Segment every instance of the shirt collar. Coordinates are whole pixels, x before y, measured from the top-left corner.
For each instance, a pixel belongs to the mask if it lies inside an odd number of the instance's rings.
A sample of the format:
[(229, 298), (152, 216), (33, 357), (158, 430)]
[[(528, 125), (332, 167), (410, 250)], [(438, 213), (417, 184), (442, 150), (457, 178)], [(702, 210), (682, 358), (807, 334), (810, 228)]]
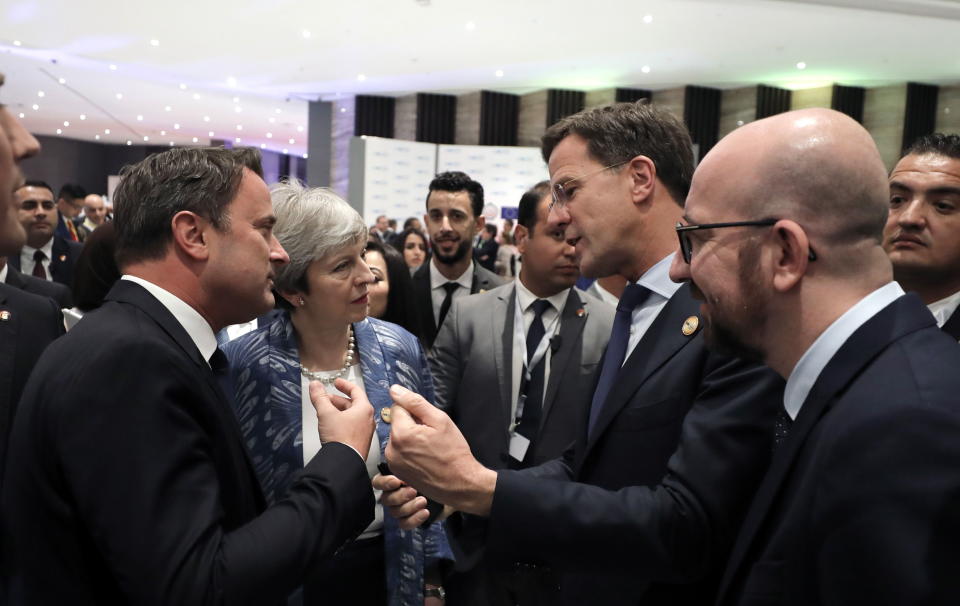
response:
[[(47, 262), (52, 260), (52, 250), (54, 237), (51, 237), (43, 246), (39, 248), (45, 254)], [(23, 248), (23, 252), (22, 259), (24, 256), (32, 260), (37, 249), (25, 244)]]
[(938, 327), (942, 327), (946, 322), (955, 312), (960, 304), (960, 291), (928, 305), (928, 308), (935, 317)]
[(212, 328), (199, 312), (174, 294), (153, 283), (138, 277), (130, 275), (123, 275), (121, 279), (131, 281), (140, 285), (156, 298), (174, 317), (181, 325), (193, 341), (204, 359), (209, 363), (209, 359), (217, 349), (218, 344)]
[[(435, 259), (430, 261), (429, 267), (430, 271), (431, 289), (439, 288), (451, 280), (442, 275), (435, 265)], [(458, 278), (452, 281), (457, 283), (468, 290), (472, 289), (473, 268), (474, 269), (472, 259), (466, 269)]]
[(636, 284), (643, 286), (666, 299), (670, 299), (683, 284), (672, 281), (669, 276), (669, 271), (674, 254), (673, 252), (662, 259), (644, 273), (636, 282)]
[[(539, 298), (527, 288), (523, 285), (521, 279), (515, 280), (518, 299), (522, 312), (526, 312), (529, 307)], [(564, 307), (569, 294), (570, 289), (568, 288), (556, 294), (545, 298), (558, 313), (562, 313)]]
[(0, 283), (6, 283), (6, 278), (8, 274), (8, 263), (4, 263), (3, 267), (1, 268), (0, 269)]
[(897, 282), (891, 282), (872, 292), (849, 309), (822, 332), (799, 360), (788, 378), (784, 393), (784, 406), (791, 419), (796, 418), (809, 393), (822, 371), (836, 353), (849, 338), (855, 332), (872, 317), (905, 293)]

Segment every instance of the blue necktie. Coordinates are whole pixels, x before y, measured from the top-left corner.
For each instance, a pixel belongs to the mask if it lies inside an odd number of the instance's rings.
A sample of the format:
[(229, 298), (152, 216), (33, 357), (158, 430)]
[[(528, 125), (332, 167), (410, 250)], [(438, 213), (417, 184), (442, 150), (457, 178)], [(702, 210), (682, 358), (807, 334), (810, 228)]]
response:
[(628, 284), (621, 295), (616, 312), (610, 339), (604, 356), (601, 373), (593, 398), (590, 411), (588, 425), (588, 436), (591, 434), (608, 395), (616, 381), (624, 361), (629, 338), (633, 312), (635, 308), (643, 304), (652, 292), (645, 287), (637, 284)]
[[(537, 434), (544, 391), (545, 362), (546, 356), (545, 354), (531, 371), (531, 379), (525, 390), (526, 397), (524, 403), (521, 420), (516, 431), (522, 435), (533, 441)], [(529, 365), (532, 358), (545, 333), (545, 329), (542, 319), (542, 315), (552, 304), (544, 299), (537, 299), (531, 305), (535, 315), (528, 330), (526, 341), (527, 358), (525, 363)], [(528, 452), (532, 451), (531, 447)]]

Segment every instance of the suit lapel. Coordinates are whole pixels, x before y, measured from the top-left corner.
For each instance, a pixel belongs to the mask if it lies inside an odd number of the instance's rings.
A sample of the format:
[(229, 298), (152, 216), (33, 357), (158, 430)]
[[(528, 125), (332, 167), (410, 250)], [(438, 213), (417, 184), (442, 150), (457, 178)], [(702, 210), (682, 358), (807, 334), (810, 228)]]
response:
[(65, 242), (54, 236), (52, 245), (50, 265), (49, 264), (51, 278), (58, 280), (62, 278), (63, 266), (65, 263), (65, 258), (69, 251)]
[(651, 375), (686, 345), (692, 341), (699, 329), (689, 335), (683, 335), (682, 328), (686, 319), (698, 315), (699, 303), (690, 296), (689, 285), (684, 284), (669, 300), (648, 329), (626, 361), (619, 374), (617, 382), (611, 390), (597, 420), (593, 433), (588, 438), (587, 453), (591, 450), (598, 438), (640, 387)]
[(740, 531), (721, 584), (720, 603), (750, 551), (752, 543), (764, 522), (805, 441), (822, 416), (829, 410), (837, 394), (848, 386), (860, 373), (866, 365), (893, 342), (909, 333), (935, 324), (933, 318), (915, 295), (911, 294), (896, 300), (862, 325), (840, 348), (820, 374), (805, 401), (786, 438), (776, 450), (767, 473), (754, 498)]
[(17, 346), (17, 337), (20, 321), (19, 315), (15, 311), (11, 311), (4, 288), (0, 288), (0, 312), (5, 311), (11, 312), (9, 318), (4, 321), (0, 321), (0, 359), (13, 362), (5, 366), (5, 372), (0, 373), (0, 423), (0, 457), (4, 457), (7, 440), (12, 423), (13, 409), (13, 376), (16, 371), (15, 366), (17, 362), (16, 352)]
[(495, 340), (497, 335), (501, 335), (501, 342), (500, 347), (494, 346), (494, 357), (496, 376), (500, 386), (500, 397), (502, 417), (506, 422), (503, 426), (507, 426), (514, 420), (510, 418), (513, 401), (517, 387), (513, 385), (513, 339), (515, 308), (516, 304), (515, 286), (499, 290), (495, 305), (491, 306), (493, 333)]
[(555, 353), (551, 353), (550, 366), (550, 375), (544, 399), (540, 427), (544, 426), (548, 415), (556, 398), (560, 383), (567, 373), (576, 373), (576, 367), (570, 365), (579, 363), (581, 358), (573, 354), (581, 350), (577, 345), (581, 343), (580, 336), (585, 326), (587, 314), (578, 314), (578, 310), (587, 308), (587, 302), (581, 300), (574, 288), (570, 288), (561, 319), (559, 335), (559, 346)]
[(429, 338), (428, 346), (432, 346), (437, 330), (434, 317), (430, 283), (430, 275), (429, 264), (433, 261), (428, 261), (419, 267), (413, 276), (414, 290), (414, 294), (420, 318), (420, 324), (425, 333)]
[(941, 328), (945, 332), (951, 336), (956, 340), (960, 341), (960, 308), (958, 308), (948, 319)]
[(7, 264), (11, 267), (19, 271), (21, 270), (20, 255), (18, 252), (17, 254), (8, 256), (7, 259)]
[(16, 268), (8, 267), (6, 279), (6, 284), (18, 289), (23, 290), (26, 284), (26, 283), (21, 274)]

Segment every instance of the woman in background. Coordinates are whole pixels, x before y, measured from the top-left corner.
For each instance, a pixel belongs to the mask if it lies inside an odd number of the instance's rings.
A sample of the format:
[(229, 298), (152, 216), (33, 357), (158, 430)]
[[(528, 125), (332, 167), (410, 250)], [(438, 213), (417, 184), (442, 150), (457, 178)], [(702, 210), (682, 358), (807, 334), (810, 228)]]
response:
[(426, 241), (426, 238), (422, 232), (413, 228), (409, 228), (401, 233), (399, 240), (401, 253), (408, 267), (411, 275), (424, 263), (429, 259), (429, 253)]
[(393, 248), (371, 238), (366, 243), (366, 261), (376, 281), (369, 289), (370, 304), (369, 316), (399, 325), (422, 340), (422, 332), (419, 320), (419, 315), (414, 308), (415, 303), (412, 279), (403, 257)]
[[(273, 232), (290, 257), (290, 262), (277, 270), (274, 283), (278, 304), (285, 309), (276, 320), (228, 343), (224, 349), (229, 361), (236, 414), (267, 500), (271, 504), (284, 495), (294, 476), (320, 449), (316, 414), (309, 398), (309, 382), (321, 381), (328, 393), (339, 393), (332, 382), (341, 377), (363, 388), (375, 411), (376, 428), (366, 463), (370, 477), (376, 475), (391, 430), (381, 413), (393, 404), (387, 388), (396, 383), (434, 400), (432, 379), (418, 339), (399, 326), (368, 317), (369, 287), (375, 280), (364, 258), (368, 232), (359, 214), (329, 189), (308, 189), (295, 182), (275, 186), (271, 196), (277, 221)], [(436, 589), (441, 570), (452, 556), (439, 522), (424, 529), (401, 531), (392, 517), (384, 515), (378, 503), (374, 522), (354, 541), (343, 548), (313, 575), (303, 589), (303, 604), (402, 605), (440, 604), (436, 597), (425, 598), (425, 589)]]

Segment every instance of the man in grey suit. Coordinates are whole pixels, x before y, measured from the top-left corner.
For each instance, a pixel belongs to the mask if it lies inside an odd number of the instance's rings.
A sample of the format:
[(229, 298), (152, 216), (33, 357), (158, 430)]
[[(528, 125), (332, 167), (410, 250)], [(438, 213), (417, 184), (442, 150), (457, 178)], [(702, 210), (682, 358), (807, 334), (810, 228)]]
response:
[[(542, 182), (524, 194), (519, 204), (516, 240), (524, 262), (517, 282), (455, 302), (437, 336), (431, 358), (437, 406), (447, 411), (461, 430), (478, 460), (492, 469), (521, 468), (539, 464), (559, 456), (574, 442), (592, 392), (592, 378), (612, 329), (613, 308), (572, 287), (580, 274), (573, 247), (565, 239), (566, 224), (549, 212), (550, 192), (548, 182)], [(497, 570), (483, 562), (470, 571), (452, 576), (447, 582), (449, 604), (526, 604), (540, 595), (542, 599), (558, 586), (554, 575), (546, 568)]]
[(485, 220), (481, 213), (484, 205), (484, 191), (482, 186), (462, 171), (439, 173), (430, 184), (424, 219), (432, 243), (433, 253), (431, 261), (422, 265), (413, 275), (415, 301), (427, 348), (431, 347), (438, 331), (453, 302), (459, 298), (494, 288), (504, 283), (499, 277), (472, 261), (473, 238), (484, 226)]

